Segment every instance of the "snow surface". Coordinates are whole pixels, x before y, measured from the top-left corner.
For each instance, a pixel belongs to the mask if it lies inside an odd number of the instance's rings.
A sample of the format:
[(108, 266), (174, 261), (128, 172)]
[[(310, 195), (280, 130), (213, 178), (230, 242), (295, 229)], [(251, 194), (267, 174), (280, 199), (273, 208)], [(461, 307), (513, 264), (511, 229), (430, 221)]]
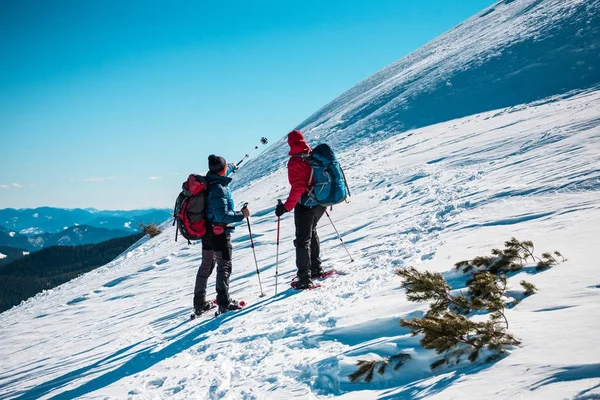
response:
[(24, 229), (19, 232), (22, 235), (35, 235), (44, 233), (45, 232), (41, 229), (37, 227), (29, 227), (31, 228)]
[[(600, 221), (600, 90), (589, 90), (551, 98), (536, 103), (492, 111), (413, 130), (340, 154), (353, 194), (350, 203), (334, 207), (331, 216), (355, 260), (352, 264), (325, 216), (319, 226), (324, 264), (348, 273), (325, 280), (322, 289), (295, 293), (288, 284), (295, 274), (292, 214), (282, 216), (279, 274), (279, 294), (275, 295), (276, 220), (273, 214), (276, 198), (284, 198), (289, 186), (284, 168), (233, 192), (237, 205), (249, 201), (256, 253), (266, 297), (261, 299), (246, 225), (241, 224), (233, 235), (234, 269), (231, 281), (231, 296), (249, 303), (243, 311), (189, 322), (194, 280), (201, 256), (201, 245), (173, 241), (175, 232), (169, 223), (159, 237), (143, 240), (108, 265), (35, 297), (0, 315), (0, 398), (35, 399), (107, 398), (124, 399), (303, 399), (337, 397), (348, 399), (394, 399), (417, 398), (454, 399), (590, 399), (600, 397), (600, 349), (597, 345), (600, 326), (600, 275), (596, 253)], [(487, 253), (512, 236), (533, 241), (538, 252), (560, 250), (569, 261), (540, 274), (529, 269), (509, 279), (509, 289), (517, 291), (522, 278), (536, 285), (540, 291), (506, 312), (511, 331), (523, 344), (495, 364), (465, 363), (433, 373), (427, 366), (437, 355), (425, 350), (398, 323), (400, 318), (422, 313), (426, 306), (407, 302), (395, 269), (410, 265), (454, 276), (452, 265), (460, 260)], [(350, 384), (347, 377), (357, 359), (377, 359), (403, 350), (414, 356), (399, 372), (387, 371), (384, 377), (375, 376), (373, 383)], [(208, 290), (214, 296), (214, 276)]]
[(40, 248), (44, 246), (45, 241), (43, 236), (37, 236), (35, 237), (28, 237), (27, 240), (31, 245), (37, 248)]
[[(276, 198), (285, 198), (288, 188), (285, 167), (287, 148), (285, 136), (234, 175), (234, 197), (239, 205), (248, 200), (258, 261), (266, 297), (260, 299), (254, 261), (245, 226), (241, 224), (233, 237), (234, 259), (231, 294), (249, 303), (245, 310), (220, 317), (189, 321), (194, 280), (200, 260), (200, 244), (174, 243), (174, 229), (167, 223), (163, 234), (151, 240), (143, 240), (112, 263), (0, 314), (0, 398), (37, 399), (105, 398), (300, 399), (338, 397), (346, 399), (467, 398), (597, 399), (600, 395), (600, 351), (597, 338), (600, 325), (600, 272), (595, 258), (600, 224), (600, 0), (501, 0), (418, 50), (363, 81), (315, 113), (299, 126), (312, 144), (327, 141), (339, 155), (354, 194), (351, 203), (335, 207), (331, 215), (356, 261), (351, 264), (327, 218), (319, 227), (325, 265), (347, 272), (324, 281), (322, 289), (305, 292), (290, 291), (288, 284), (294, 275), (293, 218), (289, 213), (282, 218), (278, 296), (274, 292), (276, 222), (273, 213)], [(420, 315), (427, 306), (407, 302), (394, 270), (409, 265), (444, 273), (458, 289), (461, 283), (452, 267), (456, 261), (487, 253), (511, 237), (533, 240), (539, 252), (560, 250), (569, 261), (541, 274), (530, 268), (510, 279), (508, 288), (517, 296), (522, 278), (534, 283), (540, 291), (507, 312), (511, 332), (523, 343), (495, 364), (465, 363), (433, 372), (427, 366), (438, 357), (424, 349), (398, 324), (399, 318)], [(348, 376), (358, 359), (377, 359), (401, 351), (409, 352), (413, 358), (397, 372), (390, 370), (370, 383), (349, 383)]]

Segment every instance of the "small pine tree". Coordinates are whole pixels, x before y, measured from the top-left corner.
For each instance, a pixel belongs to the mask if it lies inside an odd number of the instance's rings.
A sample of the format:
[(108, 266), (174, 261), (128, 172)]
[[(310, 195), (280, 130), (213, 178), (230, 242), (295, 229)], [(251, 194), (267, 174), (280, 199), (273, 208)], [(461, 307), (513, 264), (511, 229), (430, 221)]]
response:
[[(551, 253), (543, 253), (541, 259), (537, 264), (536, 269), (537, 270), (544, 270), (552, 267), (553, 266), (558, 265), (558, 261), (555, 259)], [(554, 252), (557, 253), (559, 252)]]
[(525, 289), (524, 294), (525, 296), (529, 296), (534, 294), (537, 292), (537, 288), (531, 283), (524, 280), (520, 282), (520, 285)]
[(452, 300), (450, 294), (451, 289), (441, 274), (426, 271), (422, 273), (413, 267), (405, 269), (399, 269), (396, 273), (403, 278), (402, 288), (406, 289), (406, 295), (408, 300), (414, 302), (431, 302), (430, 308), (430, 312), (437, 313), (447, 309)]
[(163, 232), (162, 231), (162, 230), (156, 226), (157, 225), (153, 222), (148, 225), (141, 223), (139, 225), (143, 232), (143, 233), (148, 235), (152, 238), (153, 238)]
[[(430, 364), (432, 370), (448, 364), (458, 364), (465, 357), (472, 362), (477, 360), (482, 349), (487, 349), (490, 353), (485, 362), (495, 361), (504, 355), (508, 346), (520, 345), (519, 341), (507, 332), (509, 325), (505, 313), (506, 304), (507, 274), (518, 271), (529, 262), (538, 262), (536, 269), (546, 269), (558, 264), (556, 257), (560, 257), (562, 262), (566, 261), (560, 252), (543, 253), (541, 258), (535, 256), (533, 241), (520, 241), (513, 237), (504, 243), (504, 249), (493, 249), (490, 256), (480, 256), (456, 263), (455, 268), (471, 274), (471, 278), (467, 282), (467, 295), (463, 294), (454, 295), (450, 286), (441, 274), (427, 271), (422, 272), (412, 267), (401, 269), (396, 272), (403, 280), (401, 287), (406, 290), (407, 300), (415, 302), (429, 302), (429, 309), (423, 318), (401, 319), (400, 325), (409, 329), (412, 336), (422, 335), (420, 343), (423, 348), (434, 350), (443, 357)], [(375, 372), (383, 374), (388, 364), (395, 361), (394, 370), (398, 369), (411, 357), (407, 354), (401, 353), (395, 356), (376, 361), (361, 360), (357, 362), (358, 370), (348, 376), (353, 383), (363, 377), (366, 382), (370, 382)], [(467, 317), (474, 310), (484, 310), (488, 315), (488, 320), (475, 322)], [(526, 296), (536, 293), (537, 289), (533, 284), (522, 280), (521, 285), (525, 290)], [(515, 306), (519, 301), (515, 300), (510, 305)]]
[[(492, 256), (478, 256), (471, 260), (460, 261), (455, 264), (455, 268), (460, 270), (464, 273), (474, 272), (478, 272), (486, 270), (497, 275), (506, 274), (518, 271), (524, 267), (527, 262), (537, 262), (536, 270), (543, 270), (559, 264), (551, 253), (543, 253), (541, 258), (535, 256), (534, 251), (535, 249), (532, 241), (520, 241), (514, 237), (504, 243), (505, 249), (491, 249)], [(563, 263), (567, 260), (556, 250), (553, 254), (561, 258)]]
[(410, 354), (404, 353), (399, 353), (390, 357), (386, 357), (381, 360), (361, 360), (357, 361), (358, 370), (348, 376), (351, 382), (357, 382), (362, 376), (365, 382), (371, 382), (376, 370), (378, 374), (383, 375), (390, 364), (394, 364), (393, 370), (398, 370), (407, 360), (411, 359)]
[(364, 382), (371, 382), (374, 374), (375, 369), (377, 365), (378, 361), (374, 360), (358, 360), (357, 362), (358, 370), (351, 374), (349, 376), (350, 381), (353, 382), (357, 381), (361, 376), (364, 376)]
[[(469, 360), (475, 360), (482, 347), (487, 347), (500, 353), (504, 344), (515, 345), (519, 342), (504, 331), (509, 327), (504, 312), (506, 304), (503, 299), (507, 285), (506, 275), (497, 276), (487, 271), (475, 273), (467, 283), (468, 295), (451, 295), (451, 288), (440, 273), (421, 272), (412, 267), (397, 271), (398, 275), (404, 278), (403, 286), (407, 291), (407, 298), (412, 301), (430, 301), (430, 308), (424, 318), (402, 319), (401, 325), (410, 329), (412, 335), (424, 334), (421, 344), (425, 349), (434, 349), (438, 354), (452, 352), (432, 365), (432, 369), (454, 360), (459, 360), (464, 353), (470, 351)], [(473, 310), (483, 310), (489, 312), (491, 324), (484, 322), (474, 323), (465, 316)], [(499, 320), (504, 320), (504, 327), (498, 324)]]

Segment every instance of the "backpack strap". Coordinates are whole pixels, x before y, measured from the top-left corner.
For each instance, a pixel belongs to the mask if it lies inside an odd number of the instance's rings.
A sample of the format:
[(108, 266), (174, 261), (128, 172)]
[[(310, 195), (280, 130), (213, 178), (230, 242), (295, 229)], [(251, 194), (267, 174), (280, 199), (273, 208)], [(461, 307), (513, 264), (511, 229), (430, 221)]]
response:
[(340, 165), (340, 169), (342, 173), (342, 178), (343, 176), (344, 183), (348, 192), (348, 197), (352, 196), (351, 195), (351, 194), (348, 183), (347, 182), (343, 168), (342, 169)]
[(294, 157), (299, 158), (305, 161), (309, 166), (311, 170), (310, 176), (308, 182), (308, 186), (306, 187), (307, 195), (310, 198), (312, 196), (314, 189), (314, 185), (310, 188), (310, 184), (313, 179), (314, 175), (314, 170), (312, 166), (310, 164), (307, 159), (310, 155), (310, 153), (298, 153), (300, 154), (295, 154), (291, 156)]
[[(314, 171), (311, 165), (309, 163), (309, 165), (311, 169), (310, 178), (309, 176), (308, 184), (310, 187), (310, 184), (312, 180), (314, 175)], [(314, 184), (309, 190), (309, 187), (306, 188), (308, 197), (312, 197), (311, 196), (314, 190)]]

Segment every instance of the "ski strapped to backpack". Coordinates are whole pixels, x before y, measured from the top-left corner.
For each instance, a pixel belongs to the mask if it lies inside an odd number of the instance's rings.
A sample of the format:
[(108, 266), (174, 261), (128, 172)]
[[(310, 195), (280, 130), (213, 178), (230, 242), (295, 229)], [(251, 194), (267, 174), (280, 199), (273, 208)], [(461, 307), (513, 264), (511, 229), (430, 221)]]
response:
[(317, 205), (330, 206), (340, 203), (350, 196), (350, 191), (343, 171), (335, 155), (329, 145), (325, 144), (318, 144), (309, 155), (297, 155), (301, 158), (308, 162), (311, 167), (311, 175), (309, 179), (309, 183), (314, 180), (314, 184), (302, 198), (300, 202), (306, 206), (313, 206)]
[(206, 233), (207, 229), (205, 217), (205, 210), (207, 199), (206, 191), (207, 183), (204, 177), (200, 175), (191, 174), (182, 186), (182, 190), (176, 200), (174, 211), (174, 219), (173, 226), (177, 223), (177, 227), (175, 241), (177, 241), (177, 234), (179, 233), (190, 242), (192, 240), (200, 240)]

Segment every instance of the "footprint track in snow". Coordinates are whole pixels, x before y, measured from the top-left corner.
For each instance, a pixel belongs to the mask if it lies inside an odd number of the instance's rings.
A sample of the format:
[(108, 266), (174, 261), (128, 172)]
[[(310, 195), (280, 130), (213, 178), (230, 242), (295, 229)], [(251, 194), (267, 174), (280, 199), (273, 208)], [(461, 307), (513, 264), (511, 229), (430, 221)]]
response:
[(86, 301), (89, 298), (86, 296), (81, 296), (67, 302), (66, 304), (70, 306), (73, 305)]
[(145, 267), (137, 271), (138, 273), (151, 271), (152, 270), (156, 268), (155, 266), (151, 265), (146, 267)]
[(111, 288), (131, 278), (129, 277), (131, 276), (125, 276), (114, 279), (108, 282), (103, 285), (106, 288)]

